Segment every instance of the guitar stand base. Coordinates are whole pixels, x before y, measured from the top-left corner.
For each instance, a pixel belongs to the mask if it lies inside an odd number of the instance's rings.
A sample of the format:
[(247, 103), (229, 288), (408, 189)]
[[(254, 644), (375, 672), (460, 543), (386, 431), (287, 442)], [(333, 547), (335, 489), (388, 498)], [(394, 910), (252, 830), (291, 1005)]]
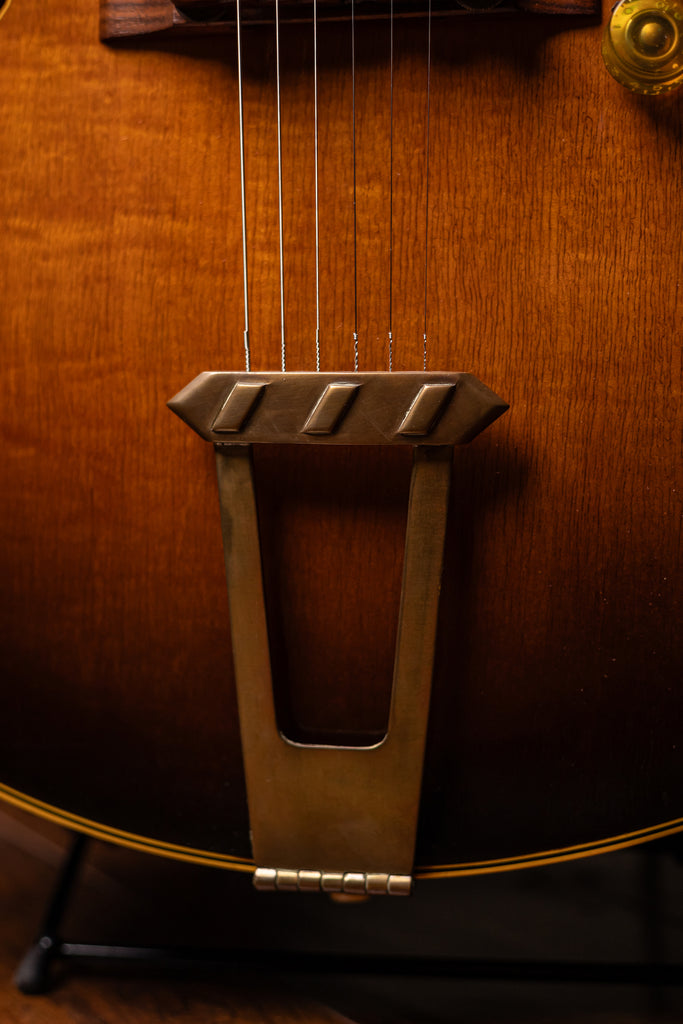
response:
[(139, 964), (145, 963), (171, 970), (213, 969), (217, 971), (241, 968), (297, 973), (325, 974), (346, 973), (362, 975), (412, 976), (482, 981), (554, 982), (576, 984), (592, 983), (656, 987), (683, 986), (683, 964), (645, 963), (489, 960), (439, 957), (358, 955), (316, 953), (285, 950), (237, 950), (189, 948), (145, 947), (64, 942), (59, 937), (60, 926), (76, 881), (89, 839), (78, 833), (65, 860), (47, 909), (40, 936), (23, 957), (14, 975), (16, 987), (26, 995), (44, 994), (53, 987), (52, 968), (58, 960)]

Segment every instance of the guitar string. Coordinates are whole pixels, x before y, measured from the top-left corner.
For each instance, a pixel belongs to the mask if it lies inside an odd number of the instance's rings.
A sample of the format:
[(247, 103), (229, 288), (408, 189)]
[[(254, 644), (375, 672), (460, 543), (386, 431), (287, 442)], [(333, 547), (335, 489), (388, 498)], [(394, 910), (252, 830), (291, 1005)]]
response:
[(358, 296), (357, 273), (357, 203), (356, 158), (356, 85), (355, 62), (355, 0), (351, 0), (351, 52), (352, 74), (352, 122), (353, 144), (353, 250), (354, 272), (354, 371), (358, 373), (359, 365), (358, 336)]
[(316, 361), (316, 371), (320, 372), (320, 282), (319, 239), (319, 180), (318, 157), (318, 62), (317, 39), (318, 19), (317, 0), (313, 0), (313, 16), (314, 80), (314, 121), (315, 143), (315, 270), (316, 292), (316, 328), (315, 339)]
[(281, 347), (281, 368), (284, 373), (286, 369), (285, 315), (284, 292), (284, 249), (283, 226), (282, 145), (280, 70), (280, 21), (279, 0), (275, 0), (276, 56), (277, 102), (277, 137), (278, 159), (278, 200), (279, 222), (279, 256), (280, 290)]
[(237, 53), (238, 65), (238, 93), (239, 115), (240, 159), (242, 238), (244, 303), (244, 330), (245, 368), (248, 373), (251, 368), (251, 359), (249, 335), (248, 277), (247, 258), (247, 230), (246, 207), (245, 172), (244, 121), (243, 106), (242, 46), (241, 41), (241, 9), (240, 0), (236, 0)]
[(393, 371), (393, 323), (392, 319), (393, 313), (393, 111), (394, 89), (394, 0), (391, 0), (390, 7), (390, 121), (389, 172), (390, 181), (389, 200), (390, 209), (389, 226), (389, 318), (388, 341), (389, 372)]
[(424, 311), (423, 334), (423, 371), (427, 370), (427, 310), (429, 239), (429, 168), (430, 146), (430, 111), (431, 89), (431, 41), (432, 19), (432, 0), (429, 0), (428, 8), (427, 75), (426, 123), (425, 142), (426, 159), (425, 175), (426, 179), (425, 188), (426, 192), (425, 199), (425, 253), (424, 276)]
[[(249, 328), (247, 242), (243, 89), (241, 25), (241, 0), (236, 0), (241, 195), (244, 302), (244, 329), (245, 369), (249, 372), (251, 368)], [(286, 368), (285, 312), (284, 305), (284, 262), (281, 101), (280, 80), (280, 33), (279, 0), (275, 2), (276, 28), (277, 126), (278, 149), (279, 266), (280, 276), (281, 348), (281, 362), (283, 373)], [(354, 269), (354, 371), (359, 370), (358, 328), (356, 124), (355, 27), (355, 0), (351, 2), (351, 23), (353, 158)], [(389, 371), (393, 369), (393, 141), (394, 6), (391, 0), (390, 11), (390, 198), (389, 293)], [(318, 123), (317, 0), (314, 0), (314, 86), (315, 108), (315, 200), (316, 240), (316, 370), (320, 370), (319, 226)], [(425, 275), (423, 353), (423, 370), (427, 364), (427, 296), (428, 274), (430, 102), (431, 96), (431, 38), (432, 4), (429, 0), (428, 13), (428, 56), (427, 79), (426, 149), (425, 248)]]

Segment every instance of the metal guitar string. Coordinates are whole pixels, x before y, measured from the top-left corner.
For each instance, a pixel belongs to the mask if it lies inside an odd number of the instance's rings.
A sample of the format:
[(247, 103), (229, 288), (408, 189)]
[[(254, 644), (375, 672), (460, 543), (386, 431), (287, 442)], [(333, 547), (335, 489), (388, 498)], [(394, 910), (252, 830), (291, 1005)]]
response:
[(316, 359), (316, 371), (320, 372), (320, 293), (319, 262), (319, 184), (318, 161), (318, 68), (317, 35), (318, 21), (317, 0), (313, 0), (313, 35), (314, 57), (314, 120), (315, 142), (315, 266), (316, 288), (316, 333), (315, 337)]
[(250, 362), (249, 322), (248, 297), (247, 242), (246, 204), (245, 183), (245, 158), (244, 135), (242, 58), (241, 33), (241, 11), (240, 0), (236, 0), (237, 51), (238, 63), (238, 92), (239, 114), (240, 162), (241, 188), (242, 243), (243, 257), (244, 313), (244, 326), (245, 369), (248, 373), (251, 369)]
[(425, 211), (425, 252), (424, 275), (424, 315), (423, 338), (423, 371), (427, 370), (427, 297), (428, 275), (429, 233), (429, 167), (430, 145), (430, 118), (431, 78), (431, 40), (432, 18), (432, 0), (429, 0), (428, 11), (428, 46), (427, 75), (427, 96), (425, 144), (426, 160), (425, 176), (426, 180)]
[(388, 340), (389, 372), (393, 371), (393, 342), (392, 325), (393, 303), (393, 109), (394, 87), (394, 0), (391, 0), (390, 7), (390, 129), (389, 166), (390, 186), (389, 197), (390, 207), (389, 230), (389, 319)]
[(286, 366), (285, 319), (284, 294), (284, 259), (283, 222), (282, 173), (282, 142), (281, 119), (280, 70), (280, 27), (279, 0), (275, 0), (276, 56), (277, 102), (277, 132), (278, 154), (278, 198), (279, 220), (279, 255), (280, 289), (281, 339), (281, 368), (284, 373)]
[(356, 175), (356, 86), (355, 63), (355, 0), (351, 0), (351, 53), (352, 75), (352, 116), (353, 138), (353, 241), (354, 275), (354, 370), (358, 373), (359, 365), (358, 342), (358, 297), (357, 274), (357, 198)]

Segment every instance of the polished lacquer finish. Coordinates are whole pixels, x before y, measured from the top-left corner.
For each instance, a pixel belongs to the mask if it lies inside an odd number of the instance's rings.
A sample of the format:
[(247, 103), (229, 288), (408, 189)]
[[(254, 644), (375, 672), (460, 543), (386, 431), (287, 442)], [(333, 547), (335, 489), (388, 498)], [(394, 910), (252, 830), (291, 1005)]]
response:
[[(455, 454), (417, 850), (418, 870), (446, 864), (477, 871), (581, 853), (682, 827), (680, 576), (683, 100), (632, 95), (606, 74), (598, 19), (516, 14), (439, 19), (433, 26), (427, 108), (427, 18), (395, 23), (392, 105), (389, 22), (357, 23), (353, 88), (349, 23), (319, 25), (320, 371), (353, 376), (355, 331), (360, 371), (388, 370), (390, 328), (394, 371), (423, 371), (423, 333), (427, 335), (427, 371), (468, 371), (511, 405), (507, 414)], [(2, 551), (0, 783), (4, 796), (122, 842), (241, 867), (250, 854), (213, 453), (165, 405), (200, 372), (244, 370), (240, 163), (235, 35), (99, 42), (97, 0), (20, 0), (0, 22), (0, 268)], [(406, 447), (255, 446), (256, 487), (278, 723), (295, 743), (367, 744), (386, 732), (396, 637), (410, 466)], [(316, 370), (314, 75), (312, 27), (291, 24), (280, 33), (286, 370)], [(281, 341), (274, 27), (261, 25), (242, 32), (251, 366), (256, 374), (281, 370)], [(354, 267), (353, 97), (355, 91), (356, 218)]]

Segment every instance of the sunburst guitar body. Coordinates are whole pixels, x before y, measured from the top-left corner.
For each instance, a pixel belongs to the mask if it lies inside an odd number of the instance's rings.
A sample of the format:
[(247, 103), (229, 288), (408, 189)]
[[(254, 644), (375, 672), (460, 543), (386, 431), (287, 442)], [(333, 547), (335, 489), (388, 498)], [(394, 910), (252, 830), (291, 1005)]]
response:
[[(3, 387), (0, 411), (2, 606), (0, 620), (0, 796), (78, 830), (157, 853), (243, 870), (253, 870), (214, 454), (165, 404), (203, 372), (246, 374), (242, 212), (246, 223), (250, 374), (321, 374), (353, 385), (354, 374), (469, 373), (510, 406), (508, 411), (453, 454), (415, 862), (418, 877), (497, 870), (592, 853), (683, 830), (683, 698), (681, 692), (681, 348), (683, 316), (683, 94), (631, 92), (607, 73), (601, 50), (609, 10), (409, 11), (360, 3), (357, 18), (321, 8), (314, 39), (311, 10), (283, 6), (277, 50), (274, 7), (243, 12), (239, 57), (233, 6), (218, 26), (195, 4), (98, 5), (96, 0), (16, 0), (0, 22), (0, 331)], [(277, 725), (294, 744), (352, 747), (380, 743), (389, 722), (411, 470), (410, 444), (288, 444), (273, 436), (252, 448)]]

